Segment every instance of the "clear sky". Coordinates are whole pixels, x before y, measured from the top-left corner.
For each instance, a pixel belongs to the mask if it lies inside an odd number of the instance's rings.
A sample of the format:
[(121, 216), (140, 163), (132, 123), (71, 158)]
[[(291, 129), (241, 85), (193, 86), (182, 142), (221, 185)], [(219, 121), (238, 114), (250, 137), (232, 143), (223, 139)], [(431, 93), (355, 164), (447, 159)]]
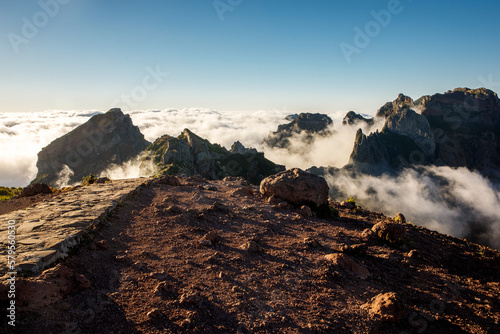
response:
[(121, 106), (124, 110), (202, 107), (220, 110), (264, 110), (317, 111), (350, 110), (373, 112), (401, 92), (415, 98), (464, 86), (472, 88), (485, 86), (500, 92), (500, 1), (461, 1), (393, 0), (389, 1), (265, 0), (161, 0), (156, 1), (78, 0), (0, 1), (0, 112), (17, 111), (40, 111), (48, 109), (95, 109), (104, 111), (114, 106)]

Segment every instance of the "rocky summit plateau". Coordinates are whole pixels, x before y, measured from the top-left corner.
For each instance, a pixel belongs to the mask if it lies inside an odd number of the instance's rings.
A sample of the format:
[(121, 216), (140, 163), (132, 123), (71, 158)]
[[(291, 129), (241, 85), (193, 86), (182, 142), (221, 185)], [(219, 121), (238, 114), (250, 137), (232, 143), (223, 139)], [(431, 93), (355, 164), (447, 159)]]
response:
[[(495, 93), (486, 89), (459, 88), (445, 93), (413, 99), (402, 94), (380, 108), (373, 119), (350, 111), (341, 126), (357, 131), (349, 163), (344, 167), (318, 166), (305, 170), (279, 165), (255, 149), (236, 141), (229, 149), (207, 140), (186, 128), (179, 134), (165, 134), (151, 143), (119, 108), (92, 117), (84, 124), (49, 144), (38, 155), (38, 174), (29, 187), (16, 189), (14, 198), (0, 202), (0, 220), (16, 222), (16, 330), (22, 333), (392, 333), (500, 333), (500, 251), (487, 245), (443, 234), (414, 224), (402, 213), (392, 216), (370, 210), (328, 182), (341, 175), (397, 176), (405, 170), (418, 170), (430, 166), (464, 167), (494, 184), (500, 180), (500, 101)], [(302, 113), (288, 116), (283, 124), (262, 141), (269, 148), (293, 150), (292, 141), (300, 138), (306, 145), (314, 145), (316, 138), (334, 137), (333, 120), (326, 114)], [(119, 180), (102, 177), (103, 170), (133, 160), (147, 177)], [(9, 308), (10, 270), (1, 268), (0, 307)], [(0, 226), (1, 261), (8, 262), (8, 226)], [(0, 324), (0, 332), (11, 330), (5, 317)], [(380, 129), (364, 134), (381, 122)]]
[[(401, 214), (394, 218), (365, 210), (355, 203), (329, 201), (326, 182), (318, 177), (299, 170), (292, 170), (266, 178), (258, 188), (241, 178), (227, 177), (222, 180), (210, 180), (200, 177), (165, 176), (124, 181), (114, 180), (66, 190), (58, 194), (40, 194), (27, 202), (25, 197), (1, 203), (2, 219), (17, 219), (20, 232), (18, 238), (27, 262), (19, 270), (16, 286), (16, 329), (23, 333), (375, 333), (495, 333), (500, 331), (500, 253), (493, 249), (441, 234), (407, 223)], [(7, 281), (2, 279), (0, 301), (1, 307), (7, 307)], [(330, 214), (317, 215), (313, 203), (328, 206)], [(8, 331), (5, 318), (0, 329)], [(292, 194), (282, 191), (287, 188), (296, 189)]]

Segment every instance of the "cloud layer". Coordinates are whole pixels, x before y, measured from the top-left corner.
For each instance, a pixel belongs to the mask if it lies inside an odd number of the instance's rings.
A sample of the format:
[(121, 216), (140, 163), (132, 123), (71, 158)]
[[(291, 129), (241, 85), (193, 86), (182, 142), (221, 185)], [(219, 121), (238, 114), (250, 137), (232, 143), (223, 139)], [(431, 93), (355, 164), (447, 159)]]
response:
[[(491, 244), (500, 248), (500, 211), (500, 195), (498, 187), (491, 184), (480, 175), (463, 168), (433, 167), (421, 171), (407, 170), (396, 177), (351, 176), (345, 173), (328, 178), (329, 185), (338, 189), (346, 196), (352, 196), (364, 207), (391, 215), (402, 212), (413, 222), (441, 232), (461, 237), (471, 232), (472, 223), (480, 223), (484, 225), (483, 237)], [(291, 112), (283, 111), (221, 112), (205, 109), (187, 109), (181, 110), (165, 109), (167, 110), (133, 111), (129, 113), (134, 124), (138, 126), (147, 140), (152, 141), (164, 134), (177, 136), (185, 127), (212, 142), (221, 144), (228, 149), (237, 139), (247, 147), (253, 147), (265, 152), (266, 157), (289, 168), (296, 167), (305, 169), (314, 166), (328, 166), (341, 167), (347, 163), (353, 147), (357, 126), (341, 126), (345, 110), (328, 114), (334, 121), (334, 132), (331, 136), (319, 138), (310, 147), (304, 144), (300, 134), (291, 139), (292, 153), (286, 150), (265, 148), (262, 144), (263, 139), (280, 124), (287, 123), (284, 118)], [(37, 153), (52, 141), (86, 121), (98, 111), (68, 111), (55, 110), (36, 113), (0, 113), (0, 186), (25, 186), (35, 178)], [(140, 161), (133, 161), (121, 166), (112, 166), (103, 174), (115, 179), (141, 176), (138, 166)], [(382, 127), (379, 121), (372, 129), (363, 128), (364, 134)]]
[(437, 167), (433, 166), (418, 170), (410, 169), (405, 170), (397, 177), (385, 175), (380, 177), (365, 175), (354, 175), (344, 171), (326, 178), (330, 187), (336, 190), (339, 194), (337, 201), (353, 196), (358, 203), (369, 210), (383, 212), (388, 215), (394, 216), (401, 211), (409, 221), (443, 233), (459, 237), (471, 236), (485, 243), (500, 249), (500, 193), (498, 185), (494, 185), (479, 174), (464, 168)]

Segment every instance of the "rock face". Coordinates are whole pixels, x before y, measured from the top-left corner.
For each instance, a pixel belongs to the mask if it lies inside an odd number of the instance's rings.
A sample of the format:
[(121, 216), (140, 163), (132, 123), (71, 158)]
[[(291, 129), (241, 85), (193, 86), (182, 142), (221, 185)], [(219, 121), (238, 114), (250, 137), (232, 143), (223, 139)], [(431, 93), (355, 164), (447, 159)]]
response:
[(230, 152), (232, 153), (243, 154), (257, 154), (258, 152), (256, 149), (252, 148), (245, 148), (241, 142), (237, 141), (231, 146)]
[(307, 205), (314, 211), (321, 214), (328, 209), (328, 193), (329, 189), (325, 179), (313, 174), (307, 173), (297, 168), (294, 168), (268, 177), (261, 182), (260, 187), (260, 192), (265, 196), (276, 196), (290, 203), (299, 207), (303, 205)]
[(435, 159), (434, 164), (456, 167), (466, 167), (472, 170), (477, 170), (487, 175), (494, 175), (499, 177), (500, 171), (500, 102), (496, 93), (483, 88), (478, 89), (458, 88), (443, 94), (436, 94), (432, 96), (424, 96), (415, 102), (415, 106), (421, 110), (421, 114), (428, 120), (436, 141)]
[(476, 89), (459, 88), (444, 94), (423, 97), (415, 101), (401, 94), (394, 102), (385, 104), (378, 112), (377, 116), (387, 118), (384, 127), (380, 133), (373, 133), (367, 136), (358, 130), (350, 163), (366, 173), (390, 168), (397, 171), (405, 167), (419, 165), (442, 165), (454, 167), (466, 167), (472, 170), (477, 170), (486, 175), (500, 177), (500, 101), (495, 93), (484, 88)]
[(361, 115), (356, 113), (353, 111), (349, 111), (344, 118), (342, 124), (345, 125), (355, 125), (361, 123), (365, 123), (371, 126), (372, 125), (374, 124), (374, 121), (371, 117), (370, 119), (366, 118)]
[(134, 126), (129, 116), (124, 114), (120, 109), (111, 109), (106, 113), (93, 116), (87, 122), (61, 137), (55, 140), (39, 152), (37, 164), (38, 173), (33, 183), (46, 183), (52, 186), (60, 186), (57, 181), (65, 177), (65, 183), (71, 184), (78, 182), (91, 173), (96, 175), (102, 172), (111, 164), (120, 164), (132, 159), (148, 147), (149, 142), (145, 140), (138, 127)]
[(240, 176), (257, 185), (262, 179), (285, 169), (284, 166), (277, 165), (265, 158), (263, 153), (259, 153), (254, 149), (247, 149), (241, 143), (237, 142), (233, 144), (232, 151), (228, 151), (223, 147), (217, 144), (212, 144), (209, 141), (198, 136), (186, 128), (179, 137), (174, 137), (167, 135), (160, 137), (145, 150), (151, 155), (146, 159), (152, 159), (155, 164), (159, 169), (158, 175), (171, 175), (184, 174), (188, 176), (193, 176), (199, 174), (204, 177), (210, 179), (222, 179), (228, 176)]
[(279, 125), (277, 131), (270, 133), (268, 137), (264, 140), (264, 144), (270, 147), (287, 148), (290, 144), (289, 138), (300, 133), (305, 132), (305, 141), (312, 142), (315, 135), (328, 135), (331, 131), (331, 127), (333, 124), (333, 120), (325, 114), (301, 113), (288, 124)]

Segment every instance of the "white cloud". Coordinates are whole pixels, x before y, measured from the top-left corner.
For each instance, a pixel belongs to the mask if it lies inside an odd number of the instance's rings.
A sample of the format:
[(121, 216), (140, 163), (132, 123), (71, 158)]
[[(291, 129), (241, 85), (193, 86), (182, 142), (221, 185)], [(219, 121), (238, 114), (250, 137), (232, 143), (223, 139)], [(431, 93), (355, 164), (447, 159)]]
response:
[(483, 223), (485, 230), (483, 235), (477, 236), (500, 249), (500, 196), (499, 189), (478, 173), (469, 171), (465, 168), (435, 167), (427, 167), (419, 171), (408, 169), (404, 171), (397, 177), (385, 175), (378, 177), (367, 175), (358, 175), (354, 176), (350, 173), (342, 172), (327, 178), (329, 185), (344, 194), (336, 200), (341, 200), (353, 196), (358, 203), (367, 209), (381, 212), (394, 217), (398, 212), (402, 212), (409, 221), (443, 233), (459, 237), (463, 237), (472, 232), (471, 228)]

